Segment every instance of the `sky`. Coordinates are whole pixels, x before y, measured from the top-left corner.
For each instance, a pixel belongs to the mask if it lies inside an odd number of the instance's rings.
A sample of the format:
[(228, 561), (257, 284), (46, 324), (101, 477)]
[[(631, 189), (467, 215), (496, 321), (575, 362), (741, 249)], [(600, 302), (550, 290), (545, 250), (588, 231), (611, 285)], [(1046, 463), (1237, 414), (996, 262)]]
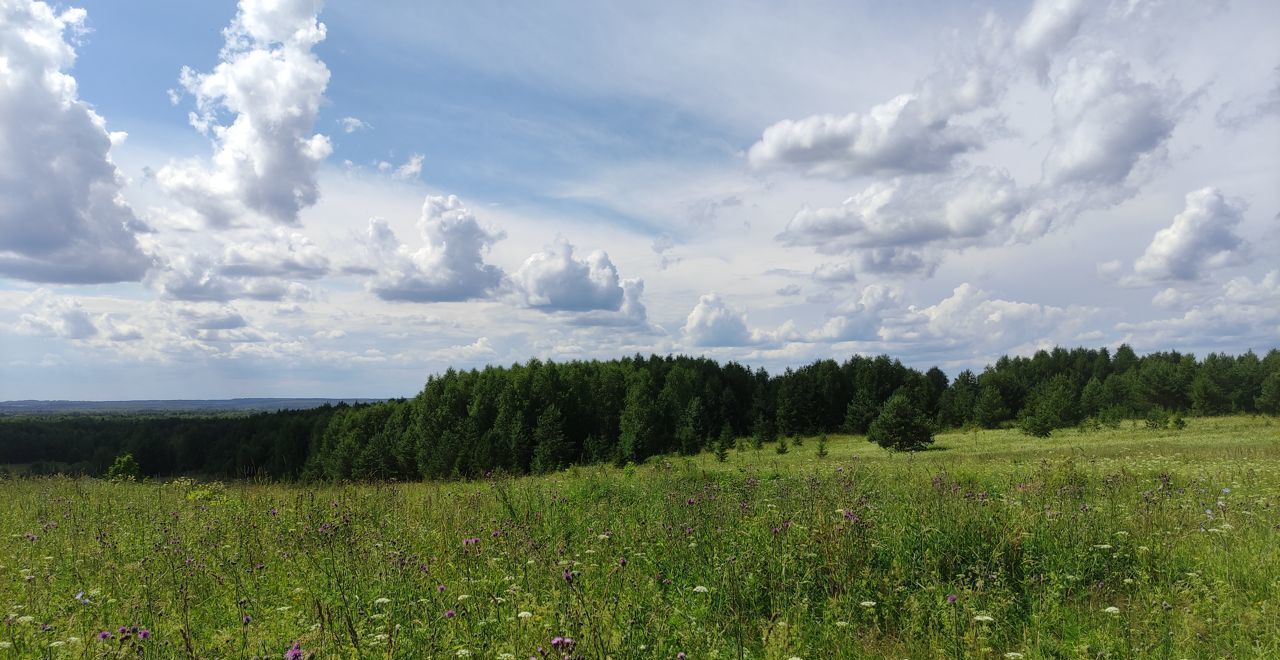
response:
[(453, 3), (256, 0), (198, 2), (81, 0), (73, 3), (0, 0), (0, 399), (226, 398), (248, 396), (411, 397), (433, 372), (491, 364), (681, 353), (781, 369), (822, 359), (887, 353), (912, 366), (956, 372), (1055, 345), (1237, 353), (1280, 348), (1280, 4), (1266, 1), (809, 2)]

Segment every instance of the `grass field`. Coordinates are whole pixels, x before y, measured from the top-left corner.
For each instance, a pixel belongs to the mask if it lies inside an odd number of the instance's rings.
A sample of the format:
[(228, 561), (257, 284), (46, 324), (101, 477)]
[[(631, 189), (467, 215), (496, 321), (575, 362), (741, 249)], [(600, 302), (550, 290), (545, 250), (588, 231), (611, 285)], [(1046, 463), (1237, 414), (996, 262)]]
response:
[(289, 657), (322, 657), (907, 658), (1245, 658), (1280, 657), (1280, 420), (1237, 417), (1193, 420), (1183, 431), (1153, 431), (1130, 426), (1098, 432), (1061, 431), (1045, 440), (1003, 431), (942, 434), (935, 450), (912, 455), (887, 453), (857, 437), (832, 437), (823, 459), (811, 437), (785, 455), (745, 445), (720, 464), (711, 456), (659, 459), (628, 468), (583, 467), (544, 477), (459, 483), (315, 487), (186, 481), (131, 483), (55, 478), (0, 481), (0, 657)]

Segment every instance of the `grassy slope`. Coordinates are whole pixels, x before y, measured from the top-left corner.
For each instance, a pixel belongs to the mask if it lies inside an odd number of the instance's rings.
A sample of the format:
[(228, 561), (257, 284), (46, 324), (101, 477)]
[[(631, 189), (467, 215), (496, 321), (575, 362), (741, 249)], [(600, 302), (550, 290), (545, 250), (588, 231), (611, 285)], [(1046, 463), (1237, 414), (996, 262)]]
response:
[[(500, 656), (528, 657), (559, 635), (573, 637), (582, 657), (871, 657), (1251, 657), (1280, 657), (1280, 422), (1258, 418), (1196, 419), (1181, 433), (1129, 428), (1032, 440), (1009, 430), (941, 435), (935, 451), (893, 455), (854, 437), (833, 437), (822, 460), (812, 438), (785, 455), (745, 448), (721, 465), (708, 454), (628, 468), (577, 468), (547, 477), (472, 483), (310, 488), (274, 485), (171, 483), (113, 484), (90, 480), (41, 479), (0, 483), (0, 609), (7, 622), (0, 630), (0, 655), (89, 657), (139, 647), (148, 657), (279, 657), (292, 641), (324, 657)], [(116, 628), (135, 624), (154, 631), (149, 640), (123, 639)]]

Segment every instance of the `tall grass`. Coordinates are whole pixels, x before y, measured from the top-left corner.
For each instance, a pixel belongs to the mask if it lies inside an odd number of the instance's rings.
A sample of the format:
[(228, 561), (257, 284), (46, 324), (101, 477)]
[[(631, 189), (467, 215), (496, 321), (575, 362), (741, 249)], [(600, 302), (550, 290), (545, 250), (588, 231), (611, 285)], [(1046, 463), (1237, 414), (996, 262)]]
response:
[(1196, 419), (1184, 432), (1125, 429), (1031, 440), (1010, 432), (956, 433), (940, 437), (937, 451), (892, 455), (857, 438), (833, 436), (822, 459), (811, 441), (785, 454), (743, 446), (721, 464), (710, 455), (616, 468), (577, 468), (546, 477), (438, 484), (297, 486), (189, 481), (126, 483), (56, 478), (0, 481), (0, 657), (282, 657), (296, 643), (303, 657), (616, 657), (688, 658), (975, 657), (1280, 657), (1280, 426), (1261, 418)]

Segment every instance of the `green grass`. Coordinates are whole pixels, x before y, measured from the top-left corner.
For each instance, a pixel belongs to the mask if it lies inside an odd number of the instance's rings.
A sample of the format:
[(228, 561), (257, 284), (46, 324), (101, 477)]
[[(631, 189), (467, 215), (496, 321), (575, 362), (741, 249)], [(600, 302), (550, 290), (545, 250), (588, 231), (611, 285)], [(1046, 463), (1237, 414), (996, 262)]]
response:
[[(575, 657), (711, 658), (968, 657), (1156, 658), (1280, 657), (1280, 423), (1266, 418), (1193, 419), (1183, 432), (1130, 428), (1031, 439), (1008, 430), (945, 434), (927, 453), (890, 454), (856, 437), (831, 437), (825, 459), (812, 438), (785, 454), (745, 447), (720, 464), (710, 455), (652, 460), (644, 466), (576, 468), (545, 477), (461, 483), (314, 487), (181, 481), (114, 484), (90, 479), (43, 478), (0, 481), (0, 657), (281, 657), (293, 641), (319, 657), (531, 657), (558, 635), (573, 638)], [(120, 626), (148, 628), (149, 640), (119, 634)]]

